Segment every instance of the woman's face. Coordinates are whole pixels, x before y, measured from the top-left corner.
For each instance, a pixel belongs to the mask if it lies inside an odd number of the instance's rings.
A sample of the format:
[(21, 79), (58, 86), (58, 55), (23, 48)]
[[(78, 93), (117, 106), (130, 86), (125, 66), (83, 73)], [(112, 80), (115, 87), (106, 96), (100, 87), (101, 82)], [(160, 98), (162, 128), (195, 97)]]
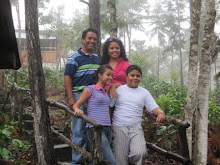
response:
[(110, 59), (118, 59), (120, 56), (120, 47), (118, 43), (113, 41), (114, 42), (111, 42), (108, 48), (108, 53), (110, 57)]
[(131, 88), (137, 88), (139, 83), (140, 83), (141, 79), (141, 75), (139, 71), (137, 70), (132, 70), (131, 73), (130, 71), (126, 77), (127, 81), (127, 85)]

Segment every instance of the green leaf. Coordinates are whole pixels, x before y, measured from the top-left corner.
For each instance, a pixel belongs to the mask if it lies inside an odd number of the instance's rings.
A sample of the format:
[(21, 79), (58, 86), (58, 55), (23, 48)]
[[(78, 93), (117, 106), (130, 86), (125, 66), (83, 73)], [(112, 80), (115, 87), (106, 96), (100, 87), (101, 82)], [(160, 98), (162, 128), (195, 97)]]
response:
[(21, 140), (17, 139), (13, 139), (12, 142), (13, 147), (16, 149), (21, 149), (26, 150), (27, 148), (27, 147)]
[(4, 148), (0, 148), (0, 156), (4, 159), (2, 160), (6, 160), (6, 161), (11, 157), (11, 153), (8, 149)]

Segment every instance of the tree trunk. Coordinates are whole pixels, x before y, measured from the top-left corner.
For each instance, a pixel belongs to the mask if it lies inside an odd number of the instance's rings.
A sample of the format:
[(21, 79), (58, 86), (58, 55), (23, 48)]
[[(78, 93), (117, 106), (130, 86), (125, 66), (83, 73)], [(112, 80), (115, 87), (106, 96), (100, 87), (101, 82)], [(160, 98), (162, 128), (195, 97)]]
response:
[(48, 110), (48, 106), (46, 102), (45, 87), (45, 83), (42, 66), (42, 62), (40, 44), (39, 38), (38, 19), (38, 7), (37, 0), (25, 0), (25, 16), (27, 43), (27, 47), (29, 67), (29, 77), (31, 93), (33, 110), (34, 122), (34, 127), (35, 141), (37, 150), (38, 160), (38, 164), (43, 165), (53, 165), (56, 163), (51, 135), (50, 123)]
[(159, 34), (158, 37), (158, 45), (157, 58), (157, 81), (159, 81), (160, 77), (160, 54), (159, 41)]
[(198, 48), (199, 34), (200, 24), (201, 4), (201, 0), (194, 0), (193, 3), (192, 10), (191, 25), (190, 44), (189, 64), (188, 73), (188, 79), (187, 90), (186, 103), (184, 109), (185, 119), (190, 125), (190, 126), (187, 130), (187, 137), (189, 152), (190, 158), (192, 155), (192, 129), (193, 125), (192, 120), (195, 110), (196, 106), (196, 98), (197, 84), (198, 78), (197, 80), (198, 61)]
[(128, 41), (128, 56), (127, 54), (128, 58), (130, 57), (131, 49), (131, 27), (130, 29), (129, 25), (126, 26), (126, 30)]
[(116, 11), (115, 0), (108, 0), (107, 5), (108, 3), (108, 7), (110, 14), (110, 37), (117, 37), (117, 33), (118, 29), (117, 31), (116, 15)]
[(98, 33), (97, 40), (96, 52), (100, 57), (101, 47), (101, 37), (100, 22), (100, 1), (98, 0), (89, 0), (89, 23), (90, 27), (96, 29)]
[(182, 58), (182, 54), (181, 45), (180, 41), (181, 43), (180, 32), (180, 27), (181, 29), (180, 22), (180, 11), (178, 3), (179, 3), (179, 0), (175, 1), (177, 2), (177, 6), (178, 12), (177, 10), (178, 18), (178, 33), (179, 47), (180, 62), (180, 80), (182, 90), (184, 87), (183, 73)]
[(204, 34), (202, 52), (201, 60), (200, 65), (200, 69), (198, 81), (198, 107), (196, 110), (196, 122), (195, 126), (196, 130), (196, 134), (195, 132), (196, 137), (195, 142), (196, 140), (195, 149), (195, 164), (198, 165), (206, 165), (207, 163), (207, 146), (208, 136), (207, 138), (208, 132), (208, 109), (209, 93), (210, 77), (211, 69), (212, 55), (214, 47), (214, 29), (216, 12), (215, 9), (215, 0), (207, 0), (206, 3), (206, 21), (204, 29)]

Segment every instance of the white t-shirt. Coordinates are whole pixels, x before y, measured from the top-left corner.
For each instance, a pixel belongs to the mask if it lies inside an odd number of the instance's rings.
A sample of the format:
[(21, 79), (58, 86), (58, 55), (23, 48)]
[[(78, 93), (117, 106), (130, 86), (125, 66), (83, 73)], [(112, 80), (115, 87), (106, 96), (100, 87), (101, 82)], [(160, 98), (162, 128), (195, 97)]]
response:
[(126, 85), (121, 85), (121, 86), (117, 88), (117, 96), (115, 99), (111, 99), (110, 107), (114, 107), (115, 105), (115, 109), (113, 114), (112, 123), (113, 126), (129, 126), (140, 125), (142, 121), (143, 110), (144, 106), (146, 107), (147, 111), (152, 112), (155, 108), (159, 107), (156, 103), (151, 94), (145, 89), (139, 86), (136, 88), (131, 88)]

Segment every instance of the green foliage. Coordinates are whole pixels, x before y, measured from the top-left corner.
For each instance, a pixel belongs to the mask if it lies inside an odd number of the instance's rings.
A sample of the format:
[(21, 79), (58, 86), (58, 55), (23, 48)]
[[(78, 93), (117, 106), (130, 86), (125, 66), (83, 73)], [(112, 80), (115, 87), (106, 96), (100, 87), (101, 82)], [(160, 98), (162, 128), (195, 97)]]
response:
[(220, 122), (220, 104), (218, 104), (216, 100), (212, 100), (212, 98), (209, 102), (209, 106), (208, 113), (209, 122), (213, 124), (219, 124)]
[(47, 89), (54, 89), (54, 88), (58, 89), (62, 89), (63, 87), (64, 82), (63, 73), (64, 68), (60, 70), (57, 70), (46, 67), (43, 68), (45, 80), (45, 85)]
[(181, 117), (183, 113), (184, 108), (184, 104), (186, 95), (186, 91), (180, 89), (182, 88), (178, 87), (172, 86), (174, 87), (170, 88), (168, 93), (167, 94), (163, 94), (159, 96), (156, 100), (157, 104), (161, 107), (168, 116), (173, 116), (177, 118)]
[(13, 149), (19, 151), (23, 151), (27, 150), (27, 145), (23, 142), (20, 140), (13, 137), (13, 135), (16, 131), (14, 127), (17, 122), (10, 122), (8, 116), (2, 113), (0, 113), (0, 161), (1, 159), (4, 161), (8, 161), (9, 159), (14, 160), (19, 158), (13, 158), (13, 156), (10, 150), (9, 151), (9, 146), (12, 146)]
[(156, 132), (156, 135), (162, 137), (163, 147), (170, 151), (171, 151), (173, 142), (174, 141), (176, 137), (177, 129), (175, 125), (171, 124), (168, 126), (160, 126), (160, 130), (159, 128)]

